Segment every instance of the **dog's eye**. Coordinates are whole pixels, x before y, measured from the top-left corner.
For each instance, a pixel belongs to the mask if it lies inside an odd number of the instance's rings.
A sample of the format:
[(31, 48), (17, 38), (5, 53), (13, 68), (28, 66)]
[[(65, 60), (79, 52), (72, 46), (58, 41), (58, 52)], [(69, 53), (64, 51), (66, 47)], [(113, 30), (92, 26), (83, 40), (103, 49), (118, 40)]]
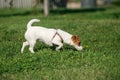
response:
[(79, 47), (81, 44), (81, 42), (79, 42), (78, 45)]

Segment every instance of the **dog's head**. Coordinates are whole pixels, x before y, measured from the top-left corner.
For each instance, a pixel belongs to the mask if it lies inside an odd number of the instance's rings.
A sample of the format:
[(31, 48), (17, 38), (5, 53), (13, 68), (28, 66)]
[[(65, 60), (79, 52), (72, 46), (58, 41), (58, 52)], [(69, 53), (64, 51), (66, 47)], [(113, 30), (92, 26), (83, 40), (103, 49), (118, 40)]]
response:
[(73, 46), (78, 50), (82, 50), (83, 48), (81, 45), (81, 41), (79, 37), (77, 35), (73, 35), (71, 38), (72, 42), (73, 42)]

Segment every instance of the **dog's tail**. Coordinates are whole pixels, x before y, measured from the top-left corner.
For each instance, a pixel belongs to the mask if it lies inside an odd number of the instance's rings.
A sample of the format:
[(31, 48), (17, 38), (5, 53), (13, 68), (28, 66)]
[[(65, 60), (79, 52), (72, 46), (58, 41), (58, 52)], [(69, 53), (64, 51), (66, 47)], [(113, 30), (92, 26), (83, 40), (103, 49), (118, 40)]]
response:
[(33, 19), (29, 21), (27, 25), (27, 29), (33, 26), (31, 25), (35, 22), (39, 22), (41, 20), (37, 19)]

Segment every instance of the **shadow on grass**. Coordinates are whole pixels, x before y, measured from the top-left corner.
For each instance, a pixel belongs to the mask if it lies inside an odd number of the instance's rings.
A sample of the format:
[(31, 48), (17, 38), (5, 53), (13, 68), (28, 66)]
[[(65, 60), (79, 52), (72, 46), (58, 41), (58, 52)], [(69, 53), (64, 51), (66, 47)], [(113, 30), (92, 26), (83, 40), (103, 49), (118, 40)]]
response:
[(18, 16), (25, 16), (33, 13), (31, 12), (33, 11), (27, 11), (25, 12), (15, 12), (11, 13), (13, 12), (10, 13), (0, 14), (0, 17), (5, 17)]
[[(99, 11), (103, 11), (107, 10), (104, 8), (100, 8), (88, 9), (67, 9), (64, 8), (60, 9), (54, 9), (56, 10), (52, 9), (50, 10), (50, 14), (67, 14), (70, 13), (68, 14), (73, 13), (85, 13)], [(43, 10), (39, 10), (36, 12), (35, 13), (32, 9), (28, 11), (29, 10), (24, 11), (26, 10), (22, 11), (18, 11), (18, 9), (15, 9), (14, 11), (6, 9), (9, 11), (5, 11), (5, 12), (0, 14), (0, 17), (5, 17), (18, 16), (24, 16), (33, 14), (34, 15), (45, 12)], [(0, 12), (2, 12), (1, 10)]]
[(100, 11), (105, 11), (107, 9), (103, 8), (95, 8), (91, 9), (62, 9), (50, 10), (50, 13), (55, 14), (61, 14), (74, 13), (86, 13)]
[(120, 0), (115, 0), (117, 1), (113, 1), (112, 4), (120, 7)]

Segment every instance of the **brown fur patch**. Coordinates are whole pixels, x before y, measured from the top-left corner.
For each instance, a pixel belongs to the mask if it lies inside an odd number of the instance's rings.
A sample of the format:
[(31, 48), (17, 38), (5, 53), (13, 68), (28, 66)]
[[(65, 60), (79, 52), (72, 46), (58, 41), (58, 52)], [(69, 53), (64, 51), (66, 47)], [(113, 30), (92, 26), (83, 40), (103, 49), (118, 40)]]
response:
[(78, 36), (77, 35), (73, 35), (71, 38), (71, 39), (75, 45), (80, 46), (81, 42)]

